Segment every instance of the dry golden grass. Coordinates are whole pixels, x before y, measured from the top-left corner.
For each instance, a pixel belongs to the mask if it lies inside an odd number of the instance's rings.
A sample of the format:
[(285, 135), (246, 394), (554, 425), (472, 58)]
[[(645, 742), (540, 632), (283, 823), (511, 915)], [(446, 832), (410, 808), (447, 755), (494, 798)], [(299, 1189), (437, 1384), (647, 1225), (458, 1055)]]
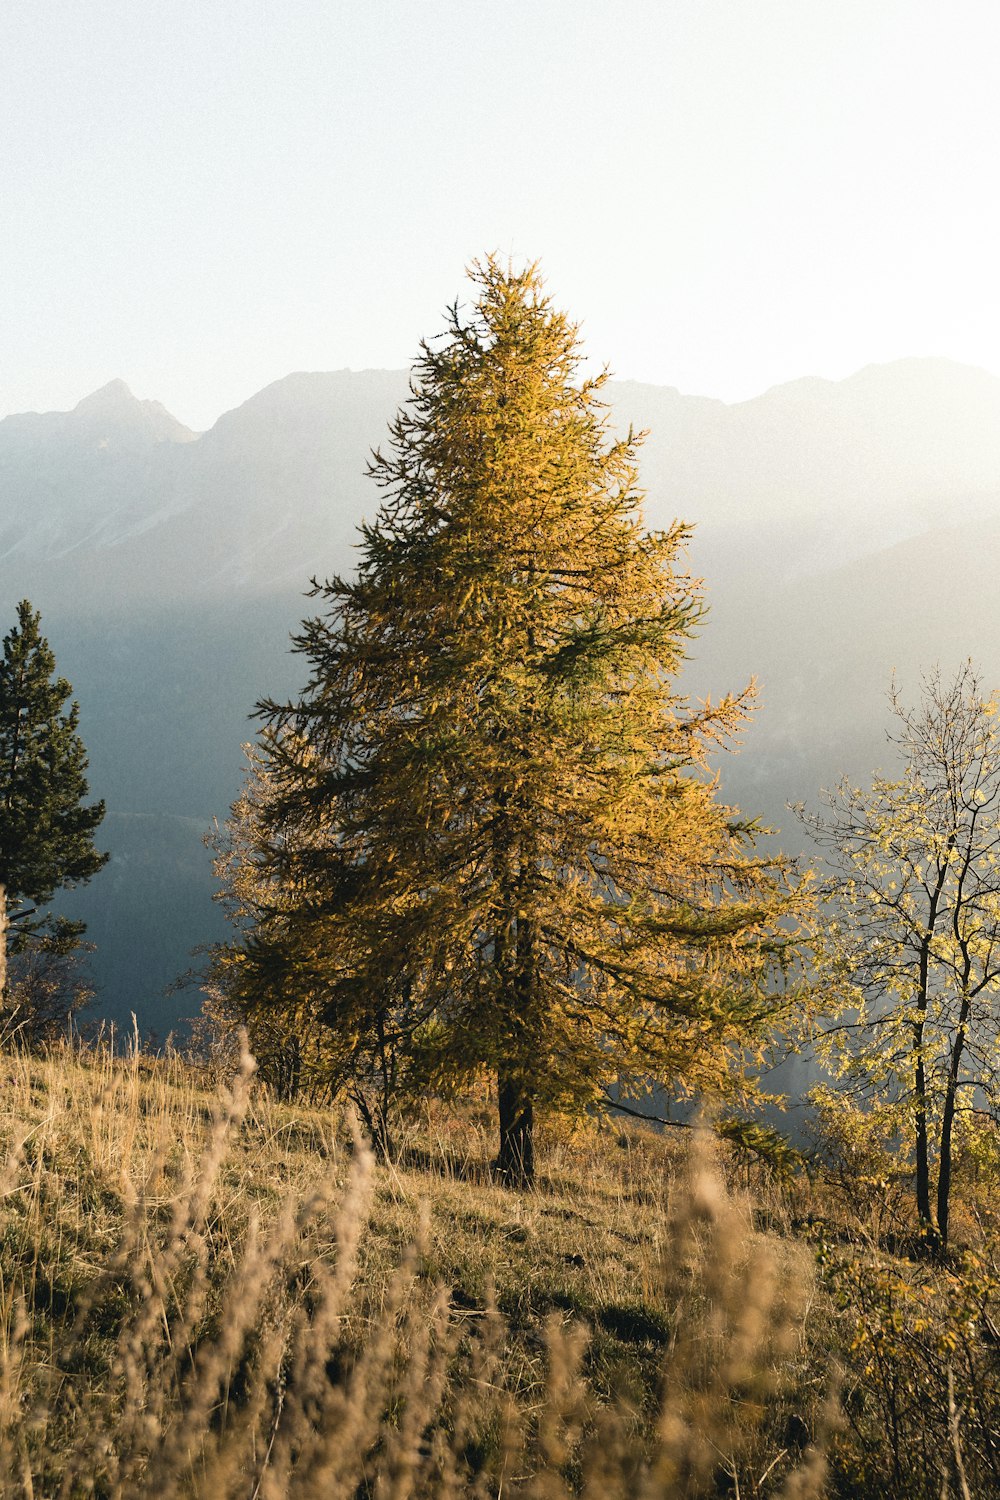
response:
[(551, 1130), (540, 1152), (537, 1190), (517, 1195), (490, 1179), (491, 1118), (474, 1100), (459, 1113), (432, 1104), (404, 1135), (394, 1162), (378, 1166), (343, 1118), (277, 1103), (253, 1083), (250, 1061), (223, 1087), (181, 1060), (66, 1052), (0, 1055), (0, 1492), (4, 1497), (77, 1496), (279, 1500), (517, 1496), (532, 1500), (677, 1497), (851, 1494), (837, 1476), (866, 1474), (862, 1462), (844, 1459), (844, 1432), (831, 1436), (831, 1363), (824, 1340), (850, 1348), (849, 1316), (813, 1276), (814, 1249), (785, 1233), (790, 1211), (776, 1187), (737, 1191), (731, 1161), (705, 1140), (694, 1149), (642, 1130)]

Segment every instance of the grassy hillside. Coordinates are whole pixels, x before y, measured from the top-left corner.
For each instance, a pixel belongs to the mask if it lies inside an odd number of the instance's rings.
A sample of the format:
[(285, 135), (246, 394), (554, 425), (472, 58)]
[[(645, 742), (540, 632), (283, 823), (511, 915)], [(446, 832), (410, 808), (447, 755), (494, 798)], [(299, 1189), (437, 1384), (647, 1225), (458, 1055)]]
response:
[(959, 1254), (946, 1268), (908, 1257), (908, 1186), (846, 1115), (825, 1135), (826, 1170), (778, 1184), (751, 1162), (681, 1131), (667, 1139), (636, 1128), (547, 1129), (536, 1191), (518, 1196), (491, 1181), (492, 1122), (486, 1097), (454, 1110), (432, 1101), (406, 1131), (394, 1162), (377, 1165), (343, 1118), (277, 1103), (253, 1083), (249, 1062), (228, 1085), (180, 1060), (56, 1052), (44, 1058), (0, 1055), (0, 1495), (11, 1496), (391, 1497), (796, 1495), (989, 1496), (1000, 1489), (996, 1140), (978, 1136), (963, 1155)]

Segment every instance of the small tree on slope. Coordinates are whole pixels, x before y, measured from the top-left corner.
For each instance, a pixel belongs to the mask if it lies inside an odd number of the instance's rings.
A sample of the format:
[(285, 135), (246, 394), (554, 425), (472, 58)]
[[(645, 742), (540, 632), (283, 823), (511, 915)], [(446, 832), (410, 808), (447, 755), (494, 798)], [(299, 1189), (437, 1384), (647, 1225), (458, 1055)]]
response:
[(827, 812), (802, 816), (830, 862), (832, 906), (817, 954), (826, 967), (827, 992), (842, 1000), (841, 1014), (827, 1032), (828, 1053), (840, 1072), (870, 1097), (896, 1108), (901, 1129), (913, 1152), (918, 1220), (931, 1247), (947, 1248), (956, 1124), (983, 1108), (997, 1117), (1000, 1058), (1000, 725), (996, 698), (987, 698), (970, 664), (948, 681), (936, 669), (925, 678), (920, 706), (909, 709), (893, 689), (890, 700), (897, 727), (890, 737), (903, 762), (900, 776), (877, 776), (866, 790), (845, 780), (826, 797)]
[(533, 1177), (533, 1121), (540, 1105), (585, 1109), (615, 1085), (653, 1076), (685, 1089), (734, 1090), (736, 1052), (768, 1035), (780, 1003), (770, 981), (788, 946), (778, 924), (791, 906), (783, 868), (748, 852), (745, 827), (717, 802), (705, 755), (746, 716), (746, 694), (691, 712), (671, 687), (703, 605), (677, 561), (688, 531), (645, 532), (640, 521), (634, 440), (610, 436), (598, 380), (580, 380), (576, 330), (545, 298), (536, 270), (512, 273), (491, 260), (473, 269), (478, 300), (467, 317), (454, 307), (442, 340), (421, 346), (409, 404), (394, 420), (389, 450), (376, 453), (370, 470), (385, 496), (375, 523), (363, 528), (358, 576), (313, 587), (325, 608), (294, 642), (312, 671), (299, 703), (260, 705), (272, 726), (265, 748), (269, 794), (256, 855), (259, 901), (255, 924), (229, 956), (229, 987), (245, 1004), (290, 1007), (307, 997), (346, 1050), (371, 1058), (387, 1033), (405, 1059), (405, 1087), (454, 1087), (486, 1068), (497, 1078), (501, 1172), (517, 1183)]
[(25, 599), (18, 606), (18, 624), (5, 636), (0, 671), (0, 882), (7, 906), (8, 946), (16, 950), (42, 935), (49, 950), (66, 952), (77, 944), (84, 924), (52, 919), (40, 911), (61, 887), (87, 882), (109, 858), (94, 847), (94, 834), (106, 811), (102, 801), (87, 805), (86, 753), (78, 732), (78, 704), (66, 706), (71, 684), (55, 674), (55, 658), (40, 630), (40, 616)]

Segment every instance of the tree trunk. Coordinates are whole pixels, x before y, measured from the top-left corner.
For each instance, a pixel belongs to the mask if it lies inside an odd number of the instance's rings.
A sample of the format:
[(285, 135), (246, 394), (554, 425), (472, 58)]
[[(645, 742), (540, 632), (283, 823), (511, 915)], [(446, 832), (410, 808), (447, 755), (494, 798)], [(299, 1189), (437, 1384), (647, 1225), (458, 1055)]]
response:
[[(926, 1068), (923, 1051), (925, 1025), (928, 1013), (931, 964), (931, 940), (937, 926), (939, 906), (948, 870), (948, 860), (940, 862), (937, 880), (929, 905), (927, 930), (920, 945), (917, 1001), (918, 1018), (914, 1026), (916, 1191), (918, 1215), (921, 1233), (929, 1249), (937, 1250), (937, 1232), (931, 1211), (930, 1158), (928, 1131), (928, 1097)], [(953, 838), (949, 840), (949, 850), (954, 842)]]
[(915, 1111), (916, 1189), (918, 1216), (921, 1233), (928, 1248), (936, 1251), (938, 1238), (937, 1231), (931, 1211), (930, 1160), (928, 1132), (928, 1108), (925, 1067), (922, 1052), (918, 1050), (917, 1057), (915, 1083), (916, 1107)]
[(499, 1177), (510, 1186), (521, 1189), (529, 1187), (534, 1183), (533, 1101), (524, 1088), (522, 1081), (513, 1072), (501, 1069), (498, 1078), (499, 1144), (497, 1167)]
[(952, 1131), (955, 1109), (955, 1096), (949, 1081), (948, 1093), (946, 1097), (941, 1125), (939, 1170), (937, 1192), (937, 1248), (941, 1253), (947, 1249), (949, 1219), (952, 1155)]
[(957, 1101), (958, 1082), (965, 1045), (966, 1029), (971, 1002), (971, 998), (967, 992), (963, 997), (958, 1027), (952, 1049), (942, 1117), (940, 1137), (940, 1154), (937, 1197), (937, 1227), (939, 1239), (939, 1249), (943, 1252), (947, 1247), (950, 1211), (950, 1196), (952, 1168), (953, 1127)]
[(7, 912), (6, 889), (4, 885), (0, 883), (0, 1009), (4, 1006), (6, 1000), (7, 978)]
[(350, 1092), (349, 1097), (361, 1118), (376, 1158), (387, 1163), (393, 1160), (395, 1153), (389, 1113), (386, 1100), (375, 1091), (374, 1096), (370, 1099), (363, 1088), (357, 1087)]

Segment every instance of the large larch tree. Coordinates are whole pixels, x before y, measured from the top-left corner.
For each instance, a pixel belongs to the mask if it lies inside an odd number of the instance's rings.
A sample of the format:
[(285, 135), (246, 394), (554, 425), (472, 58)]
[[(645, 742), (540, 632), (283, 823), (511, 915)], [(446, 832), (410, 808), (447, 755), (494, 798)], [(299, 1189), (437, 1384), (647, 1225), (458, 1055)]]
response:
[(384, 496), (375, 522), (362, 528), (358, 574), (313, 586), (322, 606), (294, 643), (311, 667), (308, 686), (296, 704), (263, 703), (266, 800), (256, 811), (252, 920), (223, 961), (225, 983), (245, 1008), (310, 1009), (329, 1030), (331, 1054), (348, 1073), (387, 1054), (403, 1062), (393, 1086), (453, 1088), (487, 1069), (497, 1081), (500, 1171), (513, 1183), (533, 1178), (533, 1123), (539, 1106), (581, 1110), (642, 1079), (724, 1095), (738, 1086), (740, 1053), (768, 1036), (781, 1003), (773, 980), (789, 947), (786, 869), (754, 855), (745, 825), (721, 803), (706, 758), (748, 712), (747, 694), (691, 708), (674, 683), (704, 605), (681, 560), (689, 529), (644, 530), (633, 435), (613, 436), (599, 378), (583, 379), (576, 327), (549, 303), (536, 268), (516, 272), (491, 259), (474, 267), (475, 305), (451, 308), (445, 335), (421, 347), (408, 402), (370, 468)]

